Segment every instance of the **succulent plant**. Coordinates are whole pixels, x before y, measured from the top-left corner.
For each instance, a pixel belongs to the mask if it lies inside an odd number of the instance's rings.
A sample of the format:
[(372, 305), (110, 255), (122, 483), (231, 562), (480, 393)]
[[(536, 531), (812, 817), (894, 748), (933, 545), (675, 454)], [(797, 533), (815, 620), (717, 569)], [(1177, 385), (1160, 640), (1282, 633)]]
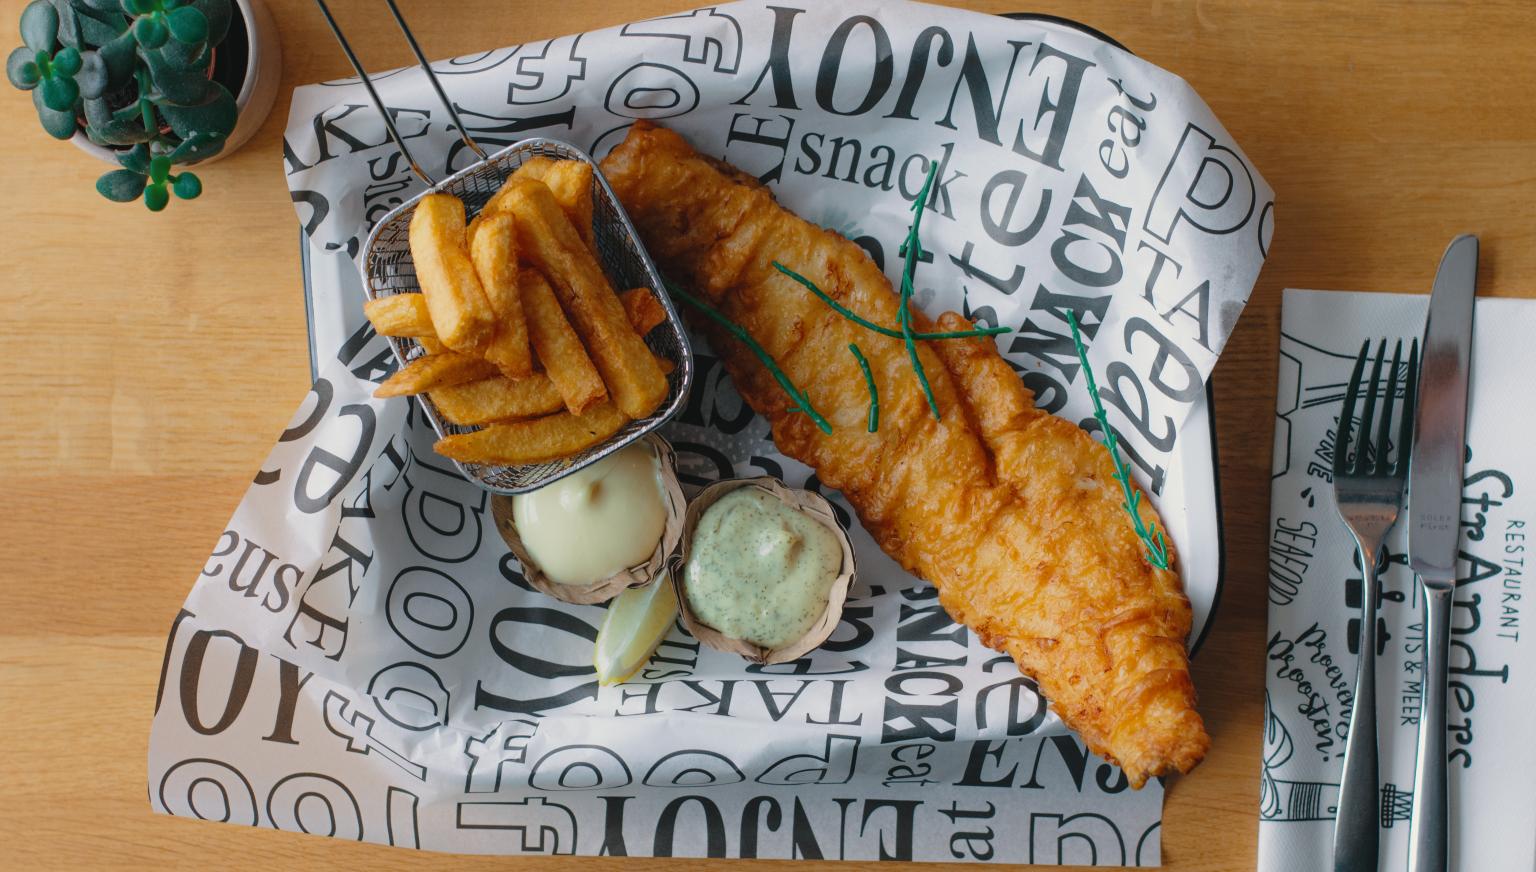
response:
[(217, 155), (237, 122), (236, 100), (224, 86), (210, 79), (214, 51), (229, 30), (233, 13), (231, 0), (33, 0), (20, 15), (22, 44), (6, 60), (7, 79), (18, 89), (30, 91), (43, 129), (57, 139), (69, 139), (80, 129), (96, 144), (116, 149), (121, 167), (98, 178), (96, 188), (106, 198), (122, 202), (141, 199), (152, 212), (163, 209), (172, 195), (188, 200), (201, 193), (201, 183), (192, 172), (171, 173), (172, 167)]

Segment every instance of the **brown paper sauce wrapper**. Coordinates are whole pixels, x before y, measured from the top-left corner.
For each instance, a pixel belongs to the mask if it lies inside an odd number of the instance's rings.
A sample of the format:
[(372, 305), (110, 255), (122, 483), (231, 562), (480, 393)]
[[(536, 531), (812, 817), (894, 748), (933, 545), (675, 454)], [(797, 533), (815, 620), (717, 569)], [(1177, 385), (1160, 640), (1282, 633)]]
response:
[[(703, 489), (688, 503), (680, 545), (670, 561), (670, 575), (676, 591), (682, 623), (694, 637), (710, 648), (736, 654), (754, 663), (776, 664), (798, 660), (828, 640), (840, 621), (846, 599), (856, 575), (856, 563), (849, 534), (839, 521), (829, 502), (818, 494), (789, 487), (772, 476), (721, 480)], [(829, 589), (827, 607), (819, 619), (798, 639), (781, 647), (772, 649), (726, 635), (698, 619), (689, 606), (685, 569), (695, 530), (705, 510), (731, 491), (746, 487), (758, 488), (822, 524), (834, 533), (842, 549), (841, 571)]]
[[(658, 435), (648, 434), (640, 441), (656, 455), (663, 493), (663, 504), (667, 517), (662, 537), (646, 562), (587, 584), (575, 585), (558, 583), (548, 578), (530, 556), (515, 526), (511, 497), (499, 494), (492, 497), (491, 508), (497, 529), (520, 564), (525, 578), (532, 588), (564, 602), (586, 605), (606, 602), (631, 587), (642, 587), (656, 580), (665, 570), (668, 557), (676, 550), (683, 532), (687, 502), (677, 475), (675, 454), (669, 443)], [(592, 536), (602, 535), (602, 530), (592, 530)]]

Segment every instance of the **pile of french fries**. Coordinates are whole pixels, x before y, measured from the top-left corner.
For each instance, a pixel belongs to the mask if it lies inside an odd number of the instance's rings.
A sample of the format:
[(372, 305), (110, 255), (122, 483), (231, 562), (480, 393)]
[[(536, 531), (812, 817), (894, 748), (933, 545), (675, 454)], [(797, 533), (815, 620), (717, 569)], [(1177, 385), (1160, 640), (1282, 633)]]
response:
[(586, 162), (535, 157), (522, 164), (467, 226), (464, 202), (449, 194), (431, 193), (418, 202), (409, 227), (409, 243), (420, 291), (370, 300), (364, 311), (379, 335), (414, 338), (427, 352), (392, 375), (374, 393), (381, 398), (426, 393), (448, 422), (480, 429), (439, 439), (435, 451), (457, 461), (502, 465), (540, 463), (574, 455), (608, 438), (631, 420), (648, 416), (666, 399), (669, 362), (655, 357), (641, 338), (667, 318), (651, 289), (639, 288), (616, 294), (599, 264), (592, 225), (592, 166)]

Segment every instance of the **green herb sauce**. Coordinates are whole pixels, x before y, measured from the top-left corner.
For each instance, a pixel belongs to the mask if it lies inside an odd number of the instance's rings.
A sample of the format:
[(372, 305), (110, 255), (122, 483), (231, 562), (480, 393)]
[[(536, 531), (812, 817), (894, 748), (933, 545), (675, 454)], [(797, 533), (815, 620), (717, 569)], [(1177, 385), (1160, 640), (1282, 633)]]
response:
[(778, 648), (797, 640), (819, 620), (827, 606), (831, 586), (840, 573), (842, 554), (838, 538), (826, 526), (756, 487), (742, 487), (724, 496), (702, 513), (695, 528), (684, 578), (688, 605), (699, 620), (728, 636), (768, 648)]

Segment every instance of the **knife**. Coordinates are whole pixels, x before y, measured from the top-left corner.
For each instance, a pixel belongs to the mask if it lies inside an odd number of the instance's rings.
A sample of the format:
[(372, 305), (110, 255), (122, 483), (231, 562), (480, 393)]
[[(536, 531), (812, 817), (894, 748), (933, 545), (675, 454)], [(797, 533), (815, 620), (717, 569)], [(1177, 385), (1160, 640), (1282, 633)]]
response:
[(1479, 243), (1475, 235), (1462, 235), (1453, 240), (1443, 255), (1433, 286), (1426, 320), (1409, 479), (1409, 564), (1420, 580), (1425, 606), (1426, 639), (1414, 793), (1411, 815), (1409, 869), (1413, 872), (1445, 872), (1449, 866), (1449, 813), (1446, 748), (1447, 663), (1452, 602), (1456, 581), (1472, 330)]

